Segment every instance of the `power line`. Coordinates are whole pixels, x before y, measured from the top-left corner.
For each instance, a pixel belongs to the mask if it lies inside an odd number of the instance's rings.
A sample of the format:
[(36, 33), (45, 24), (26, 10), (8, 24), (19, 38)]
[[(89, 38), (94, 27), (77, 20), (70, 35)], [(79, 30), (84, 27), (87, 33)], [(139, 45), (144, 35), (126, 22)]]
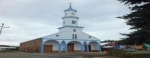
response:
[[(4, 17), (6, 23), (7, 25), (7, 22), (5, 14), (2, 3), (2, 1), (0, 0), (0, 2), (2, 10)], [(2, 29), (5, 28), (10, 28), (8, 27), (4, 27), (4, 23), (3, 22), (1, 27), (0, 25), (1, 29), (0, 30), (0, 34), (1, 36)]]
[(4, 17), (4, 18), (6, 22), (7, 25), (7, 22), (5, 14), (2, 3), (2, 1), (0, 0), (0, 2), (2, 10)]
[(1, 27), (0, 25), (1, 29), (0, 30), (0, 34), (1, 36), (2, 29), (5, 28), (10, 28), (8, 27), (4, 27), (4, 23), (3, 22)]

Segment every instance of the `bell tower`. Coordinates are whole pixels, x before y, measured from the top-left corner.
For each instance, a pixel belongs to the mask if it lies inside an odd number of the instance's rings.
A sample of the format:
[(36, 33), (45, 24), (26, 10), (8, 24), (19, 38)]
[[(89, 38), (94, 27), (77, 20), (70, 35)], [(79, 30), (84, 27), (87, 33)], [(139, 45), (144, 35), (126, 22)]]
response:
[(79, 19), (76, 15), (77, 10), (73, 9), (71, 5), (71, 3), (69, 3), (70, 5), (68, 9), (64, 10), (65, 14), (65, 15), (66, 16), (62, 17), (63, 21), (63, 26), (78, 26), (78, 19)]
[(62, 17), (63, 22), (63, 26), (58, 28), (60, 32), (65, 31), (69, 31), (74, 32), (74, 30), (77, 31), (82, 31), (82, 27), (83, 28), (85, 27), (78, 26), (78, 19), (79, 19), (76, 15), (77, 10), (73, 9), (71, 3), (68, 4), (70, 4), (68, 9), (64, 10), (65, 15), (63, 16), (65, 17)]

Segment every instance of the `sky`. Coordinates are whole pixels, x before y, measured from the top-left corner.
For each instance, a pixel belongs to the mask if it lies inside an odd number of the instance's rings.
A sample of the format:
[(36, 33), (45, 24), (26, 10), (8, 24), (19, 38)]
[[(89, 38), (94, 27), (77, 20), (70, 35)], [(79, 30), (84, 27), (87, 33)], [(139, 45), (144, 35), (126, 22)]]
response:
[[(131, 27), (125, 24), (126, 21), (124, 19), (120, 19), (116, 18), (116, 17), (124, 15), (130, 13), (130, 11), (128, 8), (128, 7), (116, 0), (73, 0), (1, 0), (2, 8), (1, 6), (0, 9), (0, 24), (4, 23), (5, 25), (3, 26), (7, 27), (10, 26), (10, 28), (3, 28), (2, 32), (0, 36), (0, 44), (5, 45), (12, 45), (19, 46), (20, 43), (26, 41), (38, 38), (39, 37), (40, 37), (59, 32), (57, 28), (62, 26), (63, 24), (63, 22), (61, 18), (65, 15), (64, 10), (67, 9), (68, 9), (69, 5), (68, 3), (72, 2), (72, 8), (77, 10), (77, 17), (79, 17), (79, 24), (77, 25), (85, 27), (83, 30), (85, 32), (95, 37), (100, 39), (101, 41), (106, 40), (120, 40), (118, 39), (123, 38), (125, 37), (119, 34), (120, 33), (128, 33), (132, 31), (128, 29)], [(3, 15), (2, 6), (4, 11), (4, 13)], [(5, 13), (5, 17), (4, 15)]]

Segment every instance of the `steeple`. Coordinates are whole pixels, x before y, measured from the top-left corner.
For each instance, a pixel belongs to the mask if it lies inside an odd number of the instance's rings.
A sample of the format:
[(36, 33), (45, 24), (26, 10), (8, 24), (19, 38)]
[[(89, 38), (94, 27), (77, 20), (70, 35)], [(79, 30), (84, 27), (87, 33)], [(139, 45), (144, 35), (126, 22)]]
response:
[(63, 21), (63, 26), (58, 28), (58, 29), (62, 29), (66, 27), (75, 28), (85, 28), (83, 27), (78, 26), (78, 19), (79, 19), (76, 15), (77, 10), (73, 9), (71, 3), (68, 4), (70, 4), (68, 9), (64, 10), (65, 14), (65, 15), (66, 16), (62, 17)]
[(68, 9), (64, 10), (64, 12), (69, 11), (73, 11), (77, 12), (77, 10), (73, 9), (71, 5), (73, 3), (69, 3), (70, 5)]

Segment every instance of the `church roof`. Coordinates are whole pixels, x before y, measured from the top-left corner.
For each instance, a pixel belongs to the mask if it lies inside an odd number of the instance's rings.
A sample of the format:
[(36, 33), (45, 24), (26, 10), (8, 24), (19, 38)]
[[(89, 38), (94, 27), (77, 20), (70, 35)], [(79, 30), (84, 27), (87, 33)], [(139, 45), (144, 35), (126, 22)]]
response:
[(80, 19), (78, 17), (70, 16), (66, 16), (61, 19), (68, 18), (75, 18)]
[(71, 6), (71, 4), (68, 9), (64, 10), (64, 12), (69, 11), (73, 11), (77, 12), (77, 10), (73, 9)]
[(65, 26), (67, 25), (60, 27), (57, 29), (65, 28), (63, 27), (68, 27), (79, 28), (83, 28), (85, 27), (75, 26)]

